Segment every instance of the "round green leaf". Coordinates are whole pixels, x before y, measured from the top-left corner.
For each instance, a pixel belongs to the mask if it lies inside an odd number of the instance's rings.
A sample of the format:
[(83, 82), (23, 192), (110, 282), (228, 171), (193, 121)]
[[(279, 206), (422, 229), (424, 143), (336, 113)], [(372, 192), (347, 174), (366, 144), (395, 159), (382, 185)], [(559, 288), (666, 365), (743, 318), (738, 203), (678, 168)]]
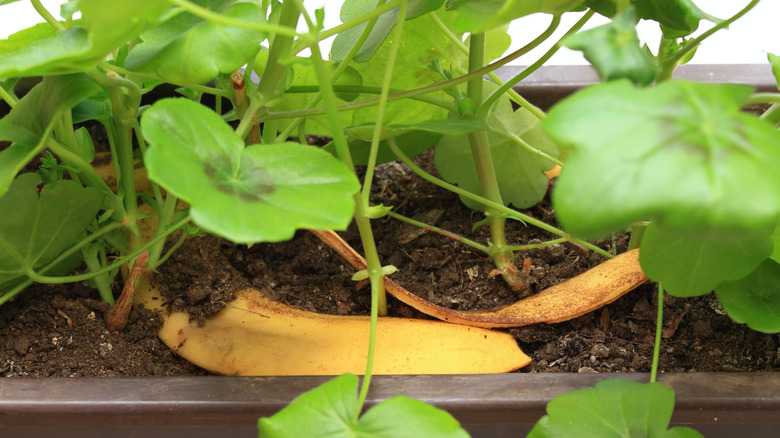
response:
[(539, 420), (528, 436), (529, 438), (566, 437), (591, 438), (660, 437), (668, 438), (675, 437), (703, 438), (701, 434), (689, 428), (675, 428), (667, 430), (674, 406), (674, 392), (661, 383), (650, 383), (644, 384), (618, 379), (609, 379), (597, 383), (594, 388), (581, 389), (559, 396), (548, 403), (546, 416)]
[(738, 323), (745, 323), (752, 329), (766, 333), (780, 333), (780, 264), (773, 260), (769, 259), (763, 262), (756, 270), (746, 277), (740, 280), (731, 282), (725, 282), (715, 289), (716, 294), (730, 317)]
[(662, 283), (669, 294), (682, 297), (698, 296), (708, 293), (724, 281), (734, 281), (746, 276), (770, 255), (773, 245), (768, 232), (762, 237), (743, 239), (729, 239), (714, 235), (709, 238), (698, 238), (689, 234), (667, 229), (654, 223), (648, 227), (643, 236), (641, 245), (640, 262), (643, 270), (651, 280)]
[(359, 188), (358, 180), (345, 165), (323, 150), (294, 143), (244, 146), (243, 142), (219, 116), (195, 102), (182, 98), (160, 100), (144, 113), (141, 124), (150, 146), (145, 157), (149, 178), (191, 205), (191, 213), (195, 222), (204, 229), (240, 243), (288, 240), (298, 228), (345, 229), (351, 220), (354, 208), (352, 196)]
[(587, 88), (556, 105), (542, 125), (561, 146), (573, 150), (553, 191), (553, 201), (559, 221), (572, 233), (583, 238), (601, 237), (622, 229), (639, 220), (655, 220), (667, 228), (674, 228), (693, 235), (715, 235), (732, 238), (766, 235), (766, 230), (773, 228), (780, 213), (780, 164), (780, 133), (769, 124), (739, 110), (752, 91), (747, 87), (670, 81), (652, 88), (636, 89), (629, 81), (616, 81)]

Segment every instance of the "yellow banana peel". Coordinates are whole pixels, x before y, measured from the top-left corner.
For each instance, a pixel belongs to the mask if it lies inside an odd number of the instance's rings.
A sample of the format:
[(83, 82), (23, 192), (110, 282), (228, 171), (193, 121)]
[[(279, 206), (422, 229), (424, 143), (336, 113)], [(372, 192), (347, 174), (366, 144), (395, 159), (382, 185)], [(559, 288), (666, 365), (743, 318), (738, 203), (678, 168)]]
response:
[[(269, 299), (259, 290), (247, 289), (238, 292), (235, 300), (201, 326), (182, 312), (169, 313), (159, 306), (163, 301), (156, 289), (147, 282), (138, 291), (137, 302), (148, 308), (163, 310), (164, 325), (159, 332), (159, 338), (175, 352), (196, 365), (215, 373), (227, 375), (331, 375), (345, 373), (363, 374), (366, 366), (370, 317), (324, 315), (297, 309)], [(383, 317), (378, 321), (376, 350), (373, 368), (373, 374), (468, 374), (509, 372), (527, 365), (532, 360), (522, 352), (512, 336), (506, 333), (429, 320)]]
[[(619, 255), (579, 275), (512, 304), (493, 309), (470, 311), (459, 311), (439, 306), (413, 294), (386, 277), (385, 282), (386, 291), (408, 305), (424, 313), (445, 321), (477, 327), (493, 328), (523, 326), (538, 323), (555, 323), (572, 319), (597, 309), (613, 301), (648, 280), (643, 272), (639, 263), (639, 250), (635, 249)], [(365, 260), (335, 232), (310, 230), (338, 253), (357, 270), (366, 269)]]

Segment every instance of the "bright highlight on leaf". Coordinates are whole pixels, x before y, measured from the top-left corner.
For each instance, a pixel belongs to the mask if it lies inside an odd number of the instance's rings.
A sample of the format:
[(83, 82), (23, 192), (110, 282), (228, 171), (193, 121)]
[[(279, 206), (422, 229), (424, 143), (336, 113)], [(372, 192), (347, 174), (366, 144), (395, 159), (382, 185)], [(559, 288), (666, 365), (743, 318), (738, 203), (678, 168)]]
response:
[(676, 438), (704, 438), (700, 433), (690, 428), (680, 427), (668, 429), (674, 405), (674, 392), (661, 383), (649, 383), (645, 384), (619, 379), (609, 379), (597, 383), (594, 388), (581, 389), (559, 396), (548, 403), (546, 416), (539, 420), (528, 436), (532, 438), (574, 437), (583, 438), (617, 438), (640, 437)]
[(345, 229), (351, 220), (354, 207), (352, 196), (359, 188), (358, 180), (342, 163), (324, 151), (295, 143), (244, 146), (243, 142), (219, 116), (201, 105), (187, 99), (166, 99), (156, 103), (144, 113), (141, 124), (150, 147), (145, 157), (149, 178), (190, 204), (194, 221), (203, 228), (237, 242), (281, 241), (291, 238), (295, 230), (300, 228)]
[(258, 422), (259, 438), (315, 437), (324, 436), (335, 438), (400, 438), (415, 437), (438, 438), (468, 438), (468, 434), (450, 414), (420, 401), (401, 396), (391, 398), (373, 407), (361, 416), (357, 399), (358, 379), (354, 374), (343, 374), (299, 396), (289, 405), (270, 418), (261, 418)]

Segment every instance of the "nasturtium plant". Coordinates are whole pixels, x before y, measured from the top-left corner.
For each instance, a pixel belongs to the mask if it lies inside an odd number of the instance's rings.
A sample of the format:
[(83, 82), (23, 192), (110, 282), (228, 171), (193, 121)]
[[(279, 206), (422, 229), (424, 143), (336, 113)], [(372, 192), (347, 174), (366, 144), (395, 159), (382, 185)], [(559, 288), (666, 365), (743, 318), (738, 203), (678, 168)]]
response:
[(745, 323), (752, 329), (766, 333), (780, 333), (780, 287), (780, 263), (772, 259), (766, 259), (748, 276), (738, 280), (724, 282), (715, 289), (715, 293), (726, 311), (733, 320), (739, 323)]
[(619, 379), (609, 379), (597, 383), (594, 388), (579, 389), (553, 399), (547, 406), (547, 415), (540, 419), (529, 434), (527, 438), (548, 438), (574, 436), (585, 438), (618, 438), (641, 437), (670, 438), (699, 438), (703, 437), (698, 431), (685, 427), (668, 428), (674, 405), (674, 392), (661, 383), (649, 383), (645, 384)]
[(586, 238), (601, 237), (643, 220), (653, 220), (667, 228), (683, 231), (692, 236), (711, 236), (717, 232), (723, 238), (766, 236), (774, 228), (780, 209), (780, 175), (773, 170), (780, 167), (780, 132), (756, 117), (739, 111), (752, 90), (743, 86), (702, 84), (679, 81), (669, 81), (648, 89), (637, 89), (626, 80), (597, 85), (582, 91), (552, 108), (543, 126), (562, 148), (571, 149), (571, 154), (553, 192), (553, 200), (560, 223), (575, 235)]
[(468, 438), (468, 434), (451, 415), (430, 405), (402, 396), (393, 397), (369, 409), (362, 416), (357, 397), (358, 377), (351, 374), (344, 374), (298, 397), (286, 407), (272, 417), (259, 419), (259, 438), (278, 438), (326, 436), (336, 438), (404, 438), (413, 436), (431, 438)]
[(243, 140), (218, 116), (203, 106), (184, 98), (160, 100), (143, 114), (141, 125), (151, 146), (144, 157), (149, 178), (190, 204), (193, 220), (204, 229), (241, 243), (287, 240), (298, 228), (345, 229), (351, 220), (354, 207), (352, 196), (359, 188), (357, 178), (342, 163), (326, 152), (296, 143), (268, 144), (245, 146)]
[[(43, 185), (39, 176), (33, 173), (23, 173), (14, 180), (6, 194), (0, 198), (0, 288), (5, 288), (9, 283), (25, 278), (31, 271), (41, 274), (66, 274), (81, 262), (81, 253), (77, 251), (54, 266), (46, 266), (85, 236), (85, 231), (94, 219), (97, 212), (103, 206), (104, 196), (99, 190), (81, 185), (71, 180), (63, 180), (48, 184), (39, 189), (39, 185)], [(37, 272), (45, 267), (52, 268), (45, 272)]]
[(569, 36), (562, 41), (563, 45), (568, 48), (582, 51), (587, 60), (593, 65), (602, 79), (607, 80), (627, 78), (640, 85), (648, 85), (655, 79), (658, 68), (651, 53), (640, 44), (636, 29), (637, 20), (633, 8), (628, 8), (616, 16), (607, 24)]

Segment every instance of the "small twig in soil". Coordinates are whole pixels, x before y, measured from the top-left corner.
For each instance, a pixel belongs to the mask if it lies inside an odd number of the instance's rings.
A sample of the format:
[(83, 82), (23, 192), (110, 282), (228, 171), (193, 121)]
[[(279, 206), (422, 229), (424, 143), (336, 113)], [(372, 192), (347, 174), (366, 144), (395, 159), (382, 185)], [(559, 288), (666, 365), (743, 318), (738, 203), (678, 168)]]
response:
[(144, 251), (138, 256), (134, 265), (120, 295), (115, 304), (105, 315), (105, 323), (109, 331), (114, 332), (121, 330), (127, 325), (129, 312), (138, 286), (148, 271), (146, 267), (149, 258), (148, 251)]

